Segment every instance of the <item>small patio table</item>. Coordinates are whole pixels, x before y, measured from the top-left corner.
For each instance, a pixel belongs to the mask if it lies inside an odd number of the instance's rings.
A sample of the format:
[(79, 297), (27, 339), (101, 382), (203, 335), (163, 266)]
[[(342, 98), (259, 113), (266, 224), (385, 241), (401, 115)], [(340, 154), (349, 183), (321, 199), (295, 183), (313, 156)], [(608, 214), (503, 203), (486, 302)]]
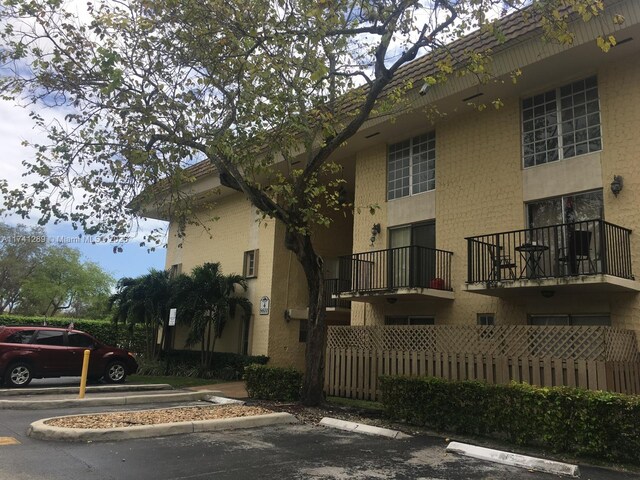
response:
[(541, 262), (544, 252), (550, 249), (546, 245), (534, 242), (529, 243), (525, 243), (515, 248), (519, 253), (524, 261), (524, 265), (520, 273), (521, 278), (525, 277), (525, 273), (528, 272), (527, 278), (531, 278), (544, 277), (545, 275), (544, 271), (542, 268)]

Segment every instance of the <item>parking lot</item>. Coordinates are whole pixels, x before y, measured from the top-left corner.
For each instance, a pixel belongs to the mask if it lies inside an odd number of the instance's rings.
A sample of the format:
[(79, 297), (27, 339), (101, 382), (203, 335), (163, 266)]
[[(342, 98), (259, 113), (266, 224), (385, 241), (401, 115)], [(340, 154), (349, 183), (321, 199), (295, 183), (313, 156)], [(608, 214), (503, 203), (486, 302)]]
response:
[[(35, 440), (26, 436), (26, 429), (31, 422), (42, 418), (88, 412), (121, 410), (121, 407), (83, 408), (74, 409), (28, 410), (0, 410), (0, 437), (16, 439), (16, 444), (0, 445), (0, 479), (15, 480), (83, 478), (88, 479), (272, 479), (343, 479), (347, 480), (372, 479), (549, 479), (558, 477), (474, 460), (445, 453), (446, 439), (437, 436), (419, 435), (409, 439), (397, 440), (339, 431), (309, 424), (171, 436), (114, 442), (69, 443)], [(581, 466), (582, 478), (605, 480), (618, 480), (638, 478), (635, 474), (615, 473)], [(135, 408), (150, 408), (154, 405), (142, 405)]]

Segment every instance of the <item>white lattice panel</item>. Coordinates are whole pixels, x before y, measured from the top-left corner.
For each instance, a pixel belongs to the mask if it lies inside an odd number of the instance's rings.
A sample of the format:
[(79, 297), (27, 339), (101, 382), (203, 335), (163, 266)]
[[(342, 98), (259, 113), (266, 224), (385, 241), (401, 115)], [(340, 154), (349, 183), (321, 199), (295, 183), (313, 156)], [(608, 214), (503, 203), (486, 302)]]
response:
[(636, 361), (640, 359), (634, 332), (600, 326), (461, 326), (438, 325), (434, 326), (337, 327), (329, 327), (327, 342), (328, 348), (342, 348), (371, 349), (385, 351), (402, 351), (455, 352), (463, 354), (477, 354), (516, 357), (546, 357), (597, 360)]

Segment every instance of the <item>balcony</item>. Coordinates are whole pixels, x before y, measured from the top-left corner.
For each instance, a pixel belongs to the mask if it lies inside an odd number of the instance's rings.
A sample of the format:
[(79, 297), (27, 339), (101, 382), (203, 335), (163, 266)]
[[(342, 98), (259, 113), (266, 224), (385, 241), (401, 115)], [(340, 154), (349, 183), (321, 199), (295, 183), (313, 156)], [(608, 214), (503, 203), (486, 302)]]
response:
[(640, 285), (635, 281), (632, 271), (630, 239), (631, 230), (597, 219), (592, 220), (498, 233), (466, 238), (468, 260), (467, 291), (495, 296), (505, 296), (525, 290), (536, 290), (553, 295), (555, 290), (592, 291), (640, 291)]
[(327, 310), (331, 311), (350, 310), (350, 301), (341, 299), (336, 297), (340, 289), (338, 288), (339, 284), (339, 279), (335, 278), (330, 279), (325, 279), (324, 284), (325, 305)]
[(354, 254), (339, 258), (339, 277), (337, 298), (369, 302), (386, 299), (392, 303), (399, 297), (415, 299), (435, 298), (454, 299), (451, 283), (451, 262), (452, 252), (417, 246), (395, 248)]

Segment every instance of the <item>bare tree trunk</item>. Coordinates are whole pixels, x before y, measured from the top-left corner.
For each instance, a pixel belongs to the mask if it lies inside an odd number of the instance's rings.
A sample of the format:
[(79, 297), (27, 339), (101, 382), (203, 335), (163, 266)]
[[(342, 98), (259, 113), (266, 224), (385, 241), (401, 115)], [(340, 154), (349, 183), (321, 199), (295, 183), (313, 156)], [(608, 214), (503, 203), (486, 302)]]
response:
[(309, 236), (295, 233), (288, 233), (286, 239), (286, 247), (294, 252), (303, 268), (307, 282), (309, 294), (309, 305), (307, 342), (305, 356), (305, 374), (302, 395), (302, 403), (311, 406), (321, 404), (324, 399), (323, 389), (326, 329), (326, 312), (324, 296), (324, 275), (321, 258), (316, 254)]
[(208, 366), (209, 370), (212, 370), (214, 365), (213, 362), (214, 354), (215, 350), (215, 346), (217, 338), (218, 320), (216, 320), (213, 337), (213, 340), (210, 346), (210, 358), (209, 356)]
[(209, 369), (211, 365), (212, 350), (211, 343), (211, 335), (213, 319), (209, 319), (207, 323), (207, 329), (206, 352), (206, 362), (204, 366), (205, 368)]
[(202, 331), (201, 342), (201, 367), (204, 368), (206, 364), (205, 349), (205, 339), (204, 330)]

